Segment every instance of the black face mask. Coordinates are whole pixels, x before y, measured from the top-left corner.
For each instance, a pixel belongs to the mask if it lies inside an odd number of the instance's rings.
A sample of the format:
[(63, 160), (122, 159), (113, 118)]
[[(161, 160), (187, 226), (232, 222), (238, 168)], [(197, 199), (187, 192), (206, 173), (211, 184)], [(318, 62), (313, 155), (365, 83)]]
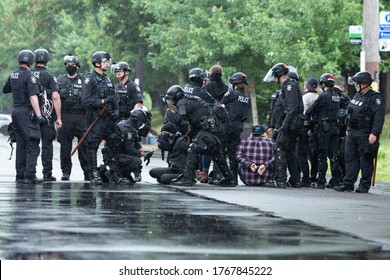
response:
[(221, 80), (222, 74), (220, 73), (214, 73), (210, 75), (210, 81), (214, 81)]
[(73, 75), (77, 72), (77, 66), (66, 66), (66, 70), (68, 74), (72, 76)]

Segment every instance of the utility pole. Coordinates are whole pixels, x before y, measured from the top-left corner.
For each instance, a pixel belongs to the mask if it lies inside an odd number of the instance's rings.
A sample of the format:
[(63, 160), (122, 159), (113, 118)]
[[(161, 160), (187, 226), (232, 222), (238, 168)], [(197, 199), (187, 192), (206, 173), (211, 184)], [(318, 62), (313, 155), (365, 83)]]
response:
[(365, 69), (361, 69), (361, 71), (366, 71), (370, 72), (373, 76), (378, 86), (379, 84), (379, 65), (380, 61), (379, 48), (379, 38), (378, 40), (379, 32), (379, 0), (363, 0), (363, 51), (362, 56), (363, 62), (360, 68), (365, 67)]

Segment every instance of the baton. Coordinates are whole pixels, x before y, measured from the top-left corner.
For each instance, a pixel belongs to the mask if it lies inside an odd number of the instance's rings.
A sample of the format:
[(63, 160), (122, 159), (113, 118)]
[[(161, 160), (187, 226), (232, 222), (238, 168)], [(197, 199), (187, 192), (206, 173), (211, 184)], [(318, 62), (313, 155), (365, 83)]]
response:
[[(376, 176), (377, 164), (379, 151), (379, 147), (378, 150), (374, 159), (374, 165), (372, 179), (372, 187), (375, 187)], [(377, 141), (379, 142), (379, 137), (378, 135)]]
[(102, 109), (98, 112), (98, 115), (89, 127), (85, 133), (71, 153), (70, 156), (73, 156), (74, 154), (81, 145), (87, 136), (96, 124), (104, 112), (107, 108), (109, 104), (110, 103), (106, 103)]

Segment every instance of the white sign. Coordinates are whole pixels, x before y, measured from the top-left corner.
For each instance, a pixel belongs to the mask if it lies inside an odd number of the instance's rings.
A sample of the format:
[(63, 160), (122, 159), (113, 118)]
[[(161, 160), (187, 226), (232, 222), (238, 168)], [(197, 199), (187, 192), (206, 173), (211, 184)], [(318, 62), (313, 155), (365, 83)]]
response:
[(379, 19), (380, 22), (379, 27), (379, 50), (382, 51), (390, 51), (390, 12), (380, 12)]

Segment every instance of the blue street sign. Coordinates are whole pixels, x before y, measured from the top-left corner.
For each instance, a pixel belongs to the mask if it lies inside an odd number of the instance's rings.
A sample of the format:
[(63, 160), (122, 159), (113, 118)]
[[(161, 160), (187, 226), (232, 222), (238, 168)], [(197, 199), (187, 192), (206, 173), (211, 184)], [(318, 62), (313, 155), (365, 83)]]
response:
[(390, 32), (390, 24), (380, 24), (379, 26), (381, 33), (382, 31), (385, 32)]
[(390, 32), (381, 32), (383, 31), (379, 32), (379, 39), (390, 39)]
[(390, 14), (386, 14), (384, 18), (386, 22), (390, 23)]

